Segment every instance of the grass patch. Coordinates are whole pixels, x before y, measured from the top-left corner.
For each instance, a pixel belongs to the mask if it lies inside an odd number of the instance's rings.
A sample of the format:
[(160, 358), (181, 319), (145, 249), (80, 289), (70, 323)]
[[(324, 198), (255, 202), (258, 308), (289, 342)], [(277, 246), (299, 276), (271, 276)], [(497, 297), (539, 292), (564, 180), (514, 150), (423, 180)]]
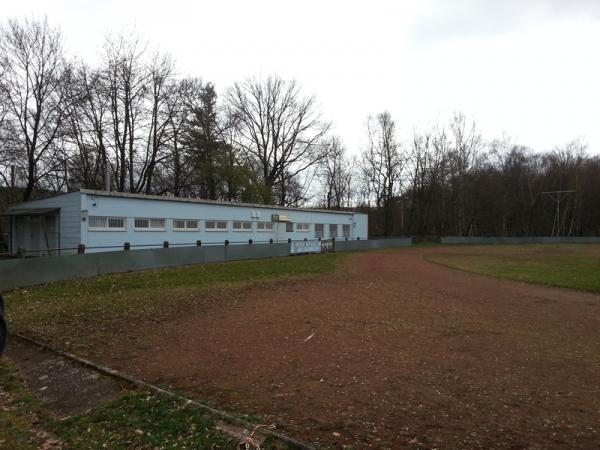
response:
[(37, 415), (39, 411), (38, 402), (23, 387), (14, 367), (10, 364), (4, 361), (0, 361), (0, 448), (8, 448), (16, 450), (33, 450), (37, 448), (39, 443), (36, 439), (35, 433), (32, 432), (32, 424), (37, 421)]
[(471, 248), (462, 247), (459, 249), (446, 251), (426, 256), (428, 260), (461, 270), (507, 279), (545, 285), (572, 289), (595, 293), (600, 293), (600, 245), (577, 245), (555, 246), (491, 246)]
[(67, 449), (153, 449), (157, 448), (188, 449), (210, 449), (235, 448), (235, 443), (216, 430), (214, 421), (200, 409), (181, 400), (151, 394), (147, 392), (136, 392), (121, 397), (86, 414), (61, 420), (42, 409), (35, 398), (25, 389), (14, 367), (5, 361), (0, 361), (0, 448), (15, 450), (32, 450), (43, 447), (50, 440), (61, 442)]
[(165, 396), (152, 395), (146, 392), (139, 392), (115, 400), (85, 415), (54, 422), (49, 428), (73, 449), (88, 449), (109, 448), (113, 449), (148, 448), (174, 448), (178, 449), (191, 448), (205, 449), (234, 448), (234, 443), (216, 431), (214, 422), (199, 408)]
[(111, 275), (56, 283), (29, 289), (14, 290), (7, 295), (6, 302), (9, 329), (73, 351), (89, 349), (90, 338), (111, 337), (128, 325), (146, 319), (157, 320), (179, 310), (191, 311), (217, 307), (235, 296), (227, 295), (227, 290), (236, 289), (258, 283), (280, 282), (286, 279), (308, 277), (338, 270), (341, 254), (327, 253), (327, 254), (257, 260), (216, 264), (188, 266), (177, 268)]

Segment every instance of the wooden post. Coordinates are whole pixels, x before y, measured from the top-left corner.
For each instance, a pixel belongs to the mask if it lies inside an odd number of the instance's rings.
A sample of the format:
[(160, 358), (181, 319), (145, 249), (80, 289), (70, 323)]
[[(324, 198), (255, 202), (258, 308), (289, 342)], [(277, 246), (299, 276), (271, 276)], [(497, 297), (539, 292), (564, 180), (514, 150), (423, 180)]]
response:
[(78, 246), (77, 253), (80, 254), (85, 254), (85, 244), (80, 243)]

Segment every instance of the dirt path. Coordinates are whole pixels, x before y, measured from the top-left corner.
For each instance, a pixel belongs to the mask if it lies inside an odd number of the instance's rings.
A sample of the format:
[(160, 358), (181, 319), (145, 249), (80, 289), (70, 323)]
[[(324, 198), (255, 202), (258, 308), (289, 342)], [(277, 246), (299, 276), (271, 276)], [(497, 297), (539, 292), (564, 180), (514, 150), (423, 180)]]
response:
[(99, 373), (21, 339), (13, 336), (7, 346), (7, 358), (16, 365), (28, 388), (44, 407), (60, 417), (81, 414), (114, 398), (118, 397), (128, 386), (123, 385), (114, 378)]
[(185, 315), (159, 324), (139, 324), (106, 346), (103, 363), (155, 383), (165, 383), (220, 405), (259, 413), (283, 426), (283, 432), (314, 443), (334, 446), (351, 445), (357, 448), (596, 448), (600, 442), (600, 296), (497, 280), (453, 270), (424, 261), (423, 255), (440, 249), (410, 249), (356, 254), (347, 260), (347, 272), (268, 288), (255, 287), (234, 293), (243, 300), (234, 307), (217, 309), (206, 314)]

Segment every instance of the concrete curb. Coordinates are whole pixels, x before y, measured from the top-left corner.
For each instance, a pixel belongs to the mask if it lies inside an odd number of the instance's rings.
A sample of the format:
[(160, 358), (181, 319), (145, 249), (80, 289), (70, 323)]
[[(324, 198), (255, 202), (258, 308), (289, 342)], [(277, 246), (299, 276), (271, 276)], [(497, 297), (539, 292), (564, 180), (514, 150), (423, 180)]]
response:
[[(257, 425), (233, 415), (188, 398), (174, 392), (167, 390), (133, 377), (104, 365), (97, 364), (89, 360), (82, 358), (70, 353), (55, 349), (48, 345), (18, 333), (11, 332), (10, 337), (17, 338), (68, 359), (76, 363), (117, 379), (154, 392), (158, 394), (163, 395), (177, 399), (193, 405), (227, 422), (235, 424), (244, 428), (249, 432), (254, 429)], [(300, 450), (316, 450), (311, 446), (279, 433), (266, 429), (261, 429), (259, 434), (275, 439), (287, 445), (292, 448)]]

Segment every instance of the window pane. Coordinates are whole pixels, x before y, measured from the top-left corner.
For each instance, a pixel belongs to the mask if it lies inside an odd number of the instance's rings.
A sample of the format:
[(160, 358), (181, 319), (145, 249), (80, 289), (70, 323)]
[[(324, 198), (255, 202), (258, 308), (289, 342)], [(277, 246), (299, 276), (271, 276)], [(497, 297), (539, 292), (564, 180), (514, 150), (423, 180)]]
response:
[(189, 229), (197, 229), (198, 227), (198, 221), (196, 220), (187, 220), (186, 222), (188, 230)]
[(294, 224), (290, 222), (289, 222), (287, 223), (286, 224), (286, 232), (293, 232), (294, 228)]
[(220, 229), (227, 229), (227, 222), (225, 221), (218, 221), (217, 224), (217, 228)]
[(216, 222), (214, 221), (207, 221), (206, 224), (206, 228), (208, 229), (212, 229), (216, 228)]
[(234, 221), (233, 224), (233, 229), (238, 231), (245, 230), (251, 230), (252, 228), (252, 224), (251, 222), (243, 221), (245, 222), (239, 221)]
[(350, 235), (350, 225), (346, 224), (344, 224), (343, 227), (343, 237), (349, 237)]
[(330, 237), (337, 237), (337, 225), (335, 224), (331, 224), (330, 223), (329, 228)]
[(165, 220), (163, 219), (150, 219), (150, 228), (160, 229), (164, 228), (165, 224)]
[(107, 217), (97, 216), (90, 216), (89, 219), (89, 227), (96, 228), (105, 228), (107, 225)]
[(149, 223), (148, 219), (142, 219), (136, 218), (134, 222), (136, 228), (147, 228), (149, 227)]
[(108, 218), (108, 228), (118, 228), (120, 229), (125, 228), (125, 222), (124, 218)]
[(173, 220), (173, 228), (176, 229), (181, 229), (185, 228), (185, 220)]
[(315, 224), (315, 237), (318, 238), (323, 238), (324, 236), (324, 225), (322, 224)]

